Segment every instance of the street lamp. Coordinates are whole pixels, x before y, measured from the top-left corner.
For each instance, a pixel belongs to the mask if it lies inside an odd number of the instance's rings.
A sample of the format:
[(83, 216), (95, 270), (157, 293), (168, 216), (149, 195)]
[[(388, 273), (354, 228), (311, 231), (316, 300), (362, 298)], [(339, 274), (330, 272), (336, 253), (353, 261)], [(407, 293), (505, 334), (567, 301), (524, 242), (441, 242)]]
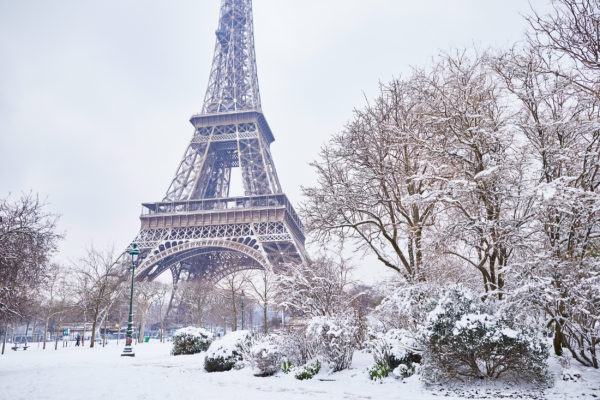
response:
[(133, 243), (132, 248), (128, 252), (132, 258), (132, 273), (131, 288), (130, 303), (128, 325), (126, 333), (126, 343), (123, 351), (121, 356), (128, 356), (132, 357), (135, 356), (132, 346), (133, 323), (132, 312), (133, 295), (134, 285), (134, 281), (136, 261), (140, 253), (137, 244)]
[(241, 321), (241, 329), (244, 330), (244, 320), (245, 322), (244, 313), (244, 299), (245, 295), (243, 290), (242, 289), (241, 296), (241, 312), (242, 316)]

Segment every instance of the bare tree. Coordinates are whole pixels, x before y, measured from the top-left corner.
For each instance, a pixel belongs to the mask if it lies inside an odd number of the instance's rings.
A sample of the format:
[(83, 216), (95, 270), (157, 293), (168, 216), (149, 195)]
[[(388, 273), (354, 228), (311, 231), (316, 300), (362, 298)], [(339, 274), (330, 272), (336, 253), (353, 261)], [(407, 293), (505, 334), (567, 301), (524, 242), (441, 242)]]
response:
[(209, 317), (215, 326), (223, 326), (223, 333), (226, 334), (227, 332), (227, 323), (230, 318), (231, 314), (231, 302), (230, 297), (228, 292), (222, 289), (218, 288), (214, 292), (215, 294), (213, 300), (210, 307), (209, 313)]
[(91, 248), (87, 251), (87, 255), (79, 260), (78, 264), (74, 266), (75, 273), (77, 277), (77, 286), (76, 291), (79, 298), (79, 302), (83, 308), (84, 313), (90, 312), (92, 321), (92, 331), (90, 347), (94, 347), (95, 335), (99, 318), (101, 315), (106, 315), (112, 303), (119, 293), (119, 287), (123, 284), (122, 273), (124, 269), (116, 260), (115, 253), (113, 249), (102, 251)]
[(195, 318), (193, 320), (197, 327), (202, 327), (205, 322), (207, 313), (210, 308), (215, 296), (215, 285), (209, 282), (204, 281), (200, 279), (196, 279), (184, 282), (180, 285), (181, 295), (181, 300), (193, 314)]
[(140, 330), (138, 334), (138, 342), (143, 343), (143, 337), (150, 308), (158, 302), (164, 305), (165, 301), (166, 289), (165, 285), (159, 282), (153, 281), (143, 281), (137, 283), (135, 287), (135, 300), (138, 311), (138, 315), (140, 319)]
[(532, 30), (529, 36), (529, 41), (534, 49), (552, 53), (557, 57), (543, 59), (543, 71), (552, 73), (567, 80), (596, 97), (600, 99), (600, 3), (596, 0), (552, 0), (553, 10), (550, 14), (541, 16), (534, 9), (527, 19)]
[(268, 334), (268, 307), (274, 304), (276, 289), (276, 281), (272, 271), (269, 269), (264, 269), (257, 274), (249, 278), (248, 282), (253, 292), (254, 298), (258, 305), (262, 308), (263, 314), (263, 334)]
[(58, 265), (54, 264), (51, 267), (49, 277), (42, 288), (44, 323), (43, 349), (45, 350), (50, 320), (57, 319), (57, 326), (59, 326), (63, 315), (71, 309), (72, 305), (69, 301), (70, 293), (70, 284), (66, 278), (66, 271)]
[(294, 265), (288, 265), (286, 269), (276, 275), (276, 295), (277, 303), (288, 310), (294, 315), (307, 317), (318, 316), (331, 316), (345, 312), (351, 308), (353, 299), (349, 294), (352, 284), (349, 278), (350, 268), (344, 261), (336, 262), (326, 257), (321, 257), (309, 263)]
[(154, 303), (154, 309), (160, 328), (160, 341), (163, 342), (164, 340), (165, 320), (166, 318), (166, 313), (168, 306), (168, 299), (170, 290), (172, 290), (169, 285), (157, 282), (157, 296)]
[(23, 316), (22, 311), (48, 276), (49, 261), (51, 256), (56, 250), (57, 243), (62, 236), (56, 232), (56, 222), (57, 216), (46, 211), (47, 205), (31, 194), (25, 194), (12, 203), (9, 198), (0, 199), (0, 320), (6, 322)]
[(537, 202), (535, 209), (535, 224), (530, 228), (537, 241), (531, 251), (532, 257), (525, 263), (524, 276), (528, 278), (527, 287), (535, 287), (536, 291), (522, 292), (525, 300), (544, 310), (555, 332), (554, 347), (556, 355), (561, 355), (564, 347), (570, 351), (573, 357), (585, 365), (599, 368), (600, 324), (600, 269), (598, 254), (600, 231), (599, 195), (600, 177), (600, 132), (597, 127), (600, 116), (600, 99), (562, 74), (549, 74), (544, 71), (552, 55), (515, 49), (498, 58), (496, 71), (503, 78), (508, 89), (521, 104), (519, 128), (529, 142), (529, 150), (541, 168), (536, 172)]
[(446, 252), (453, 255), (481, 274), (483, 286), (486, 293), (494, 293), (502, 299), (507, 269), (516, 250), (523, 241), (527, 225), (531, 218), (532, 199), (525, 189), (530, 183), (525, 169), (528, 151), (519, 146), (512, 122), (512, 113), (505, 103), (506, 93), (490, 67), (487, 54), (471, 55), (459, 51), (456, 55), (443, 54), (431, 71), (423, 76), (423, 91), (428, 98), (429, 110), (429, 125), (436, 138), (428, 146), (442, 172), (436, 178), (444, 182), (445, 186), (440, 200), (444, 207), (444, 219), (438, 221), (439, 240)]
[(330, 245), (333, 237), (343, 242), (349, 239), (357, 243), (359, 248), (373, 254), (387, 267), (401, 274), (409, 281), (423, 280), (422, 271), (426, 262), (427, 233), (434, 222), (438, 194), (442, 182), (431, 178), (436, 174), (437, 164), (430, 159), (425, 144), (431, 135), (427, 130), (425, 109), (427, 105), (420, 89), (413, 80), (395, 80), (386, 85), (381, 85), (379, 97), (361, 109), (356, 109), (352, 119), (340, 134), (335, 135), (321, 151), (320, 160), (310, 164), (317, 170), (317, 185), (302, 188), (306, 200), (301, 206), (301, 213), (309, 231), (322, 245)]
[(222, 290), (229, 301), (229, 307), (232, 317), (232, 330), (237, 331), (238, 306), (240, 299), (241, 292), (246, 288), (248, 281), (248, 271), (237, 271), (227, 275), (216, 286)]

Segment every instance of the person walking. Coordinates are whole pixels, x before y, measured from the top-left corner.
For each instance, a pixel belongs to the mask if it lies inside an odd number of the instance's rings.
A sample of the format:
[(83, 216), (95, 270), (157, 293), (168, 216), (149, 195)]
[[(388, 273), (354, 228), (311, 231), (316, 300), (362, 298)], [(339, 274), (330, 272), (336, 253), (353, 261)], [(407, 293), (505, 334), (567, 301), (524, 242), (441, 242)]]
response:
[(75, 345), (76, 347), (80, 345), (80, 338), (79, 334), (77, 334), (76, 339), (76, 343)]

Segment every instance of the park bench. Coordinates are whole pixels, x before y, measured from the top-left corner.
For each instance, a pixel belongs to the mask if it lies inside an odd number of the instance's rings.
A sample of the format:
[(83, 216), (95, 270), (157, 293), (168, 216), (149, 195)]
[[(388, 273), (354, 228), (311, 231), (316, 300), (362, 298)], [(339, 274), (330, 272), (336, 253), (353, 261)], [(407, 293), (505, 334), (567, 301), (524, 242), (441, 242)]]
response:
[(21, 346), (17, 343), (18, 344), (14, 344), (14, 346), (10, 348), (15, 351), (16, 351), (20, 348), (22, 348), (25, 352), (29, 346), (26, 344), (25, 344), (22, 346)]

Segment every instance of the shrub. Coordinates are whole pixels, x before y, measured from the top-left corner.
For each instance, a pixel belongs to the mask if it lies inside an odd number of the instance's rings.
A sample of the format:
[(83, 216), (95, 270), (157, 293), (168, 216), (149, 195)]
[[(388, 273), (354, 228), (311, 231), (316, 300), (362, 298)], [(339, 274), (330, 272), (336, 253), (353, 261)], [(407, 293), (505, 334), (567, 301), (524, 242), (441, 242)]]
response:
[(370, 378), (372, 380), (381, 380), (386, 377), (388, 377), (391, 371), (388, 365), (379, 361), (375, 361), (377, 362), (372, 367), (367, 370)]
[(379, 334), (370, 342), (370, 348), (376, 361), (388, 366), (391, 371), (403, 364), (411, 369), (413, 363), (419, 363), (421, 360), (420, 347), (417, 341), (408, 331), (401, 329), (391, 329), (383, 334)]
[(516, 321), (501, 317), (493, 313), (479, 300), (473, 299), (468, 292), (460, 288), (454, 288), (441, 297), (436, 307), (429, 315), (422, 334), (423, 344), (425, 348), (423, 360), (423, 371), (425, 380), (430, 382), (466, 378), (497, 378), (501, 376), (508, 376), (518, 380), (540, 383), (547, 382), (547, 367), (548, 349), (537, 331)]
[(228, 333), (220, 340), (213, 342), (208, 349), (204, 364), (204, 367), (207, 372), (228, 371), (241, 362), (242, 362), (245, 349), (250, 344), (251, 338), (249, 331), (245, 330), (241, 330)]
[(251, 347), (249, 352), (251, 364), (258, 376), (269, 376), (275, 374), (280, 368), (282, 356), (281, 349), (279, 344), (280, 340), (279, 336), (273, 334), (265, 336)]
[(299, 367), (295, 372), (295, 379), (301, 380), (312, 379), (315, 375), (319, 373), (321, 367), (321, 363), (318, 359), (312, 363)]
[(330, 369), (334, 372), (348, 368), (352, 362), (352, 358), (356, 343), (356, 325), (352, 318), (336, 316), (337, 317), (313, 317), (310, 321), (306, 329), (306, 334), (309, 358), (321, 358), (328, 364)]
[(172, 355), (191, 354), (195, 354), (207, 350), (214, 339), (214, 335), (209, 331), (203, 328), (187, 327), (176, 331), (173, 336), (173, 347), (171, 353)]

